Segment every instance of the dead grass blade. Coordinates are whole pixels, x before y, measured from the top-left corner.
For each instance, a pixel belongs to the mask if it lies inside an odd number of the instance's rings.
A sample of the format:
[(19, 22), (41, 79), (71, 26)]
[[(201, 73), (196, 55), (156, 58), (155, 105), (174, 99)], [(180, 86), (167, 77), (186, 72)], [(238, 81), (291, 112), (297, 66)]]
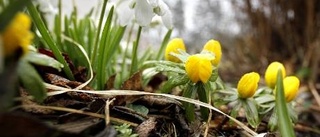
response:
[(153, 93), (139, 91), (127, 90), (108, 90), (92, 91), (88, 90), (70, 89), (64, 88), (56, 86), (50, 84), (46, 84), (47, 88), (52, 89), (57, 91), (48, 92), (48, 96), (52, 96), (64, 93), (71, 91), (87, 93), (91, 94), (102, 95), (112, 96), (123, 95), (148, 95), (161, 96), (170, 98), (190, 103), (204, 107), (215, 111), (219, 113), (224, 115), (233, 121), (240, 126), (240, 127), (253, 136), (259, 135), (254, 131), (252, 130), (243, 123), (232, 117), (228, 115), (216, 108), (206, 103), (196, 100), (179, 96), (169, 94)]
[(85, 57), (89, 67), (90, 78), (85, 82), (74, 89), (81, 89), (86, 86), (92, 81), (93, 77), (93, 71), (91, 63), (89, 58), (85, 50), (82, 45), (78, 43), (72, 39), (64, 35), (62, 35), (62, 38), (72, 43), (77, 46)]

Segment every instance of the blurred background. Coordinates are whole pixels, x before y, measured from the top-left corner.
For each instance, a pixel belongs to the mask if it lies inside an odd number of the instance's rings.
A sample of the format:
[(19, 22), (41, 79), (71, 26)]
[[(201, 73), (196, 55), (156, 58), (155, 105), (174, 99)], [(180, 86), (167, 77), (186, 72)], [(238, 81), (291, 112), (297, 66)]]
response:
[[(223, 50), (223, 56), (220, 68), (220, 74), (223, 80), (231, 82), (235, 82), (245, 73), (251, 71), (257, 71), (263, 74), (268, 64), (273, 61), (279, 61), (285, 64), (288, 75), (293, 74), (298, 75), (302, 81), (306, 81), (310, 80), (316, 82), (320, 79), (318, 71), (319, 66), (320, 38), (320, 0), (266, 0), (262, 1), (258, 0), (177, 0), (173, 1), (169, 0), (163, 0), (171, 9), (173, 16), (174, 29), (172, 37), (182, 37), (185, 41), (189, 53), (195, 53), (200, 51), (205, 43), (210, 39), (214, 39), (221, 42)], [(161, 25), (154, 25), (155, 29), (144, 29), (142, 36), (142, 47), (149, 46), (159, 47), (162, 39), (166, 32), (166, 28)], [(80, 16), (90, 11), (92, 7), (98, 8), (99, 0), (82, 0), (80, 1), (63, 1), (63, 11), (67, 14), (71, 12), (75, 4), (78, 8), (78, 12)], [(57, 0), (51, 0), (52, 6), (50, 12), (57, 8)], [(110, 0), (116, 4), (116, 0)], [(52, 14), (48, 12), (48, 15)]]

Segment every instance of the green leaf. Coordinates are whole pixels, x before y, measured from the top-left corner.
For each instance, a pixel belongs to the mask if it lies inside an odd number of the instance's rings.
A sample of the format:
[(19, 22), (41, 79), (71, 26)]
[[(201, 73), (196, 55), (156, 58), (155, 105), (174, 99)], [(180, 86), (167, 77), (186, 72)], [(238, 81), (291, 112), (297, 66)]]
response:
[(147, 115), (149, 113), (149, 109), (146, 107), (142, 105), (140, 105), (128, 104), (127, 107), (132, 109), (139, 113), (144, 114), (142, 115)]
[(39, 13), (33, 4), (32, 3), (28, 5), (28, 10), (34, 22), (43, 38), (44, 39), (40, 39), (48, 46), (49, 46), (57, 60), (63, 64), (64, 66), (63, 70), (67, 76), (70, 80), (74, 80), (74, 77), (66, 61), (62, 55), (62, 54), (58, 47), (56, 42), (53, 39), (40, 16)]
[(230, 116), (236, 118), (238, 116), (238, 112), (240, 111), (242, 105), (242, 101), (236, 100), (232, 102), (229, 104), (234, 104), (233, 109), (231, 111)]
[(232, 94), (232, 95), (224, 97), (223, 100), (227, 102), (231, 102), (237, 100), (238, 99), (238, 95), (236, 94)]
[(268, 127), (271, 132), (275, 131), (277, 128), (278, 119), (276, 114), (276, 110), (274, 110), (274, 111), (271, 115), (268, 122)]
[(257, 128), (260, 122), (259, 116), (258, 113), (259, 115), (257, 108), (257, 106), (254, 100), (249, 98), (244, 100), (243, 101), (243, 108), (244, 108), (246, 113), (246, 117), (248, 121), (248, 122), (253, 128)]
[(269, 112), (274, 109), (275, 105), (275, 103), (273, 102), (271, 103), (270, 103), (266, 105), (260, 105), (259, 108), (259, 112), (258, 110), (259, 114), (263, 115), (268, 113)]
[[(212, 69), (212, 75), (210, 77), (209, 81), (214, 82), (217, 80), (218, 80), (219, 75), (218, 74), (218, 69), (214, 69), (213, 71)], [(218, 82), (217, 84), (219, 84)]]
[(18, 73), (19, 79), (23, 86), (28, 92), (28, 93), (32, 95), (37, 102), (39, 102), (43, 101), (46, 97), (46, 92), (45, 87), (43, 83), (43, 81), (40, 76), (35, 69), (30, 63), (25, 60), (21, 60), (19, 63), (18, 69)]
[(266, 95), (257, 96), (259, 97), (254, 98), (259, 105), (262, 104), (269, 103), (270, 102), (274, 102), (275, 101), (275, 97), (274, 96), (269, 94), (264, 94)]
[(184, 76), (179, 75), (175, 75), (171, 77), (170, 77), (166, 83), (165, 83), (161, 89), (161, 92), (164, 93), (169, 93), (171, 90), (173, 88), (180, 85), (186, 84), (189, 80), (187, 75), (182, 75)]
[(290, 137), (294, 137), (295, 136), (291, 120), (290, 121), (290, 116), (289, 116), (287, 107), (286, 102), (284, 95), (284, 91), (282, 74), (281, 70), (278, 70), (277, 80), (276, 85), (276, 108), (278, 120), (277, 120), (281, 135), (282, 136)]
[(289, 114), (292, 121), (293, 123), (294, 121), (294, 123), (298, 121), (298, 117), (296, 112), (291, 103), (287, 103), (288, 111)]
[(170, 55), (174, 56), (180, 60), (184, 63), (185, 63), (190, 55), (186, 52), (182, 50), (178, 49), (177, 49), (179, 53), (175, 53), (171, 52)]
[(61, 71), (61, 68), (63, 68), (63, 64), (62, 64), (54, 59), (55, 58), (52, 58), (46, 55), (34, 52), (31, 52), (27, 55), (26, 55), (25, 59), (29, 62), (35, 64), (43, 66), (46, 66), (54, 68), (58, 70), (59, 71)]

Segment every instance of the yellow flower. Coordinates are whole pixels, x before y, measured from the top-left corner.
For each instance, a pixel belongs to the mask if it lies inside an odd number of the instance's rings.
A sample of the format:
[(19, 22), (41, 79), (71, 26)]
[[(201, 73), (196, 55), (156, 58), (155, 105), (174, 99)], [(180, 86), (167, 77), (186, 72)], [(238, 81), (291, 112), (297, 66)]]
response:
[(219, 42), (215, 40), (210, 40), (204, 45), (203, 50), (206, 50), (213, 53), (215, 55), (215, 59), (211, 61), (213, 65), (217, 66), (220, 62), (222, 53), (221, 48), (221, 46)]
[(18, 48), (22, 48), (23, 53), (27, 53), (28, 51), (28, 46), (30, 45), (33, 38), (33, 34), (30, 30), (31, 26), (31, 21), (29, 17), (29, 16), (24, 13), (20, 12), (21, 13), (17, 13), (13, 19), (8, 25), (5, 29), (3, 33), (1, 34), (3, 45), (4, 55), (7, 56), (13, 54)]
[(204, 83), (206, 83), (209, 79), (211, 76), (213, 67), (212, 66), (210, 58), (208, 58), (208, 56), (201, 54), (197, 54), (189, 56), (187, 60), (185, 65), (185, 69), (187, 73), (188, 76), (193, 83), (197, 83), (197, 82), (201, 81)]
[(241, 78), (238, 83), (237, 88), (239, 97), (242, 98), (248, 98), (252, 97), (255, 93), (256, 89), (257, 89), (259, 80), (260, 80), (260, 76), (259, 74), (255, 72), (250, 72), (252, 73), (247, 73), (241, 77)]
[(267, 68), (265, 74), (265, 81), (268, 87), (269, 86), (270, 88), (274, 88), (276, 83), (278, 70), (281, 69), (282, 73), (282, 77), (284, 78), (286, 74), (285, 68), (284, 68), (283, 64), (282, 64), (278, 62), (272, 62)]
[(283, 81), (284, 89), (284, 91), (286, 102), (291, 102), (296, 96), (297, 95), (300, 83), (299, 79), (297, 77), (293, 76), (287, 76), (289, 77), (285, 77)]
[(176, 63), (182, 62), (179, 59), (169, 53), (175, 53), (179, 54), (178, 48), (179, 49), (183, 51), (187, 51), (186, 50), (183, 40), (180, 38), (175, 38), (171, 40), (167, 45), (165, 52), (165, 59), (173, 62), (178, 62)]

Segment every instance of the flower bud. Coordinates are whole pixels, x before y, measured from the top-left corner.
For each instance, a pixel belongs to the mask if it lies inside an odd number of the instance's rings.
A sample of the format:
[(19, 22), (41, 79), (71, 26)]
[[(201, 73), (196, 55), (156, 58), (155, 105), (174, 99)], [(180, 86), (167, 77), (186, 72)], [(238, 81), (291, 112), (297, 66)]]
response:
[(282, 77), (284, 78), (286, 74), (285, 68), (284, 68), (283, 64), (282, 64), (278, 62), (272, 62), (267, 68), (265, 74), (265, 81), (267, 86), (271, 88), (274, 88), (276, 83), (278, 70), (281, 69), (282, 73)]
[(283, 79), (284, 91), (286, 102), (291, 102), (296, 96), (297, 95), (300, 83), (299, 79), (297, 77), (293, 76), (288, 76)]
[(252, 73), (247, 73), (241, 77), (241, 78), (238, 83), (237, 88), (238, 92), (238, 96), (241, 98), (248, 98), (252, 97), (255, 93), (257, 89), (259, 80), (260, 80), (260, 76), (259, 74), (255, 72), (250, 72)]
[(198, 83), (196, 82), (202, 81), (203, 83), (207, 83), (207, 82), (211, 76), (213, 67), (212, 68), (211, 60), (208, 56), (201, 54), (197, 54), (189, 56), (187, 60), (185, 65), (185, 69), (187, 73), (188, 76), (193, 83)]
[(17, 49), (22, 48), (23, 53), (27, 53), (28, 51), (28, 46), (30, 45), (33, 38), (33, 34), (30, 30), (31, 26), (31, 20), (29, 16), (27, 14), (20, 12), (21, 13), (17, 13), (11, 22), (6, 27), (1, 35), (4, 53), (5, 57), (6, 56), (13, 54)]
[(179, 54), (178, 48), (179, 49), (183, 51), (187, 51), (186, 50), (183, 40), (180, 38), (175, 38), (170, 41), (169, 42), (167, 45), (165, 52), (165, 59), (173, 62), (177, 62), (177, 63), (181, 62), (180, 59), (179, 59), (176, 57), (170, 54), (171, 53), (175, 53)]
[(204, 45), (203, 50), (206, 50), (213, 53), (215, 55), (215, 59), (211, 61), (214, 66), (217, 66), (220, 62), (222, 53), (221, 50), (221, 46), (219, 42), (215, 40), (210, 40)]

